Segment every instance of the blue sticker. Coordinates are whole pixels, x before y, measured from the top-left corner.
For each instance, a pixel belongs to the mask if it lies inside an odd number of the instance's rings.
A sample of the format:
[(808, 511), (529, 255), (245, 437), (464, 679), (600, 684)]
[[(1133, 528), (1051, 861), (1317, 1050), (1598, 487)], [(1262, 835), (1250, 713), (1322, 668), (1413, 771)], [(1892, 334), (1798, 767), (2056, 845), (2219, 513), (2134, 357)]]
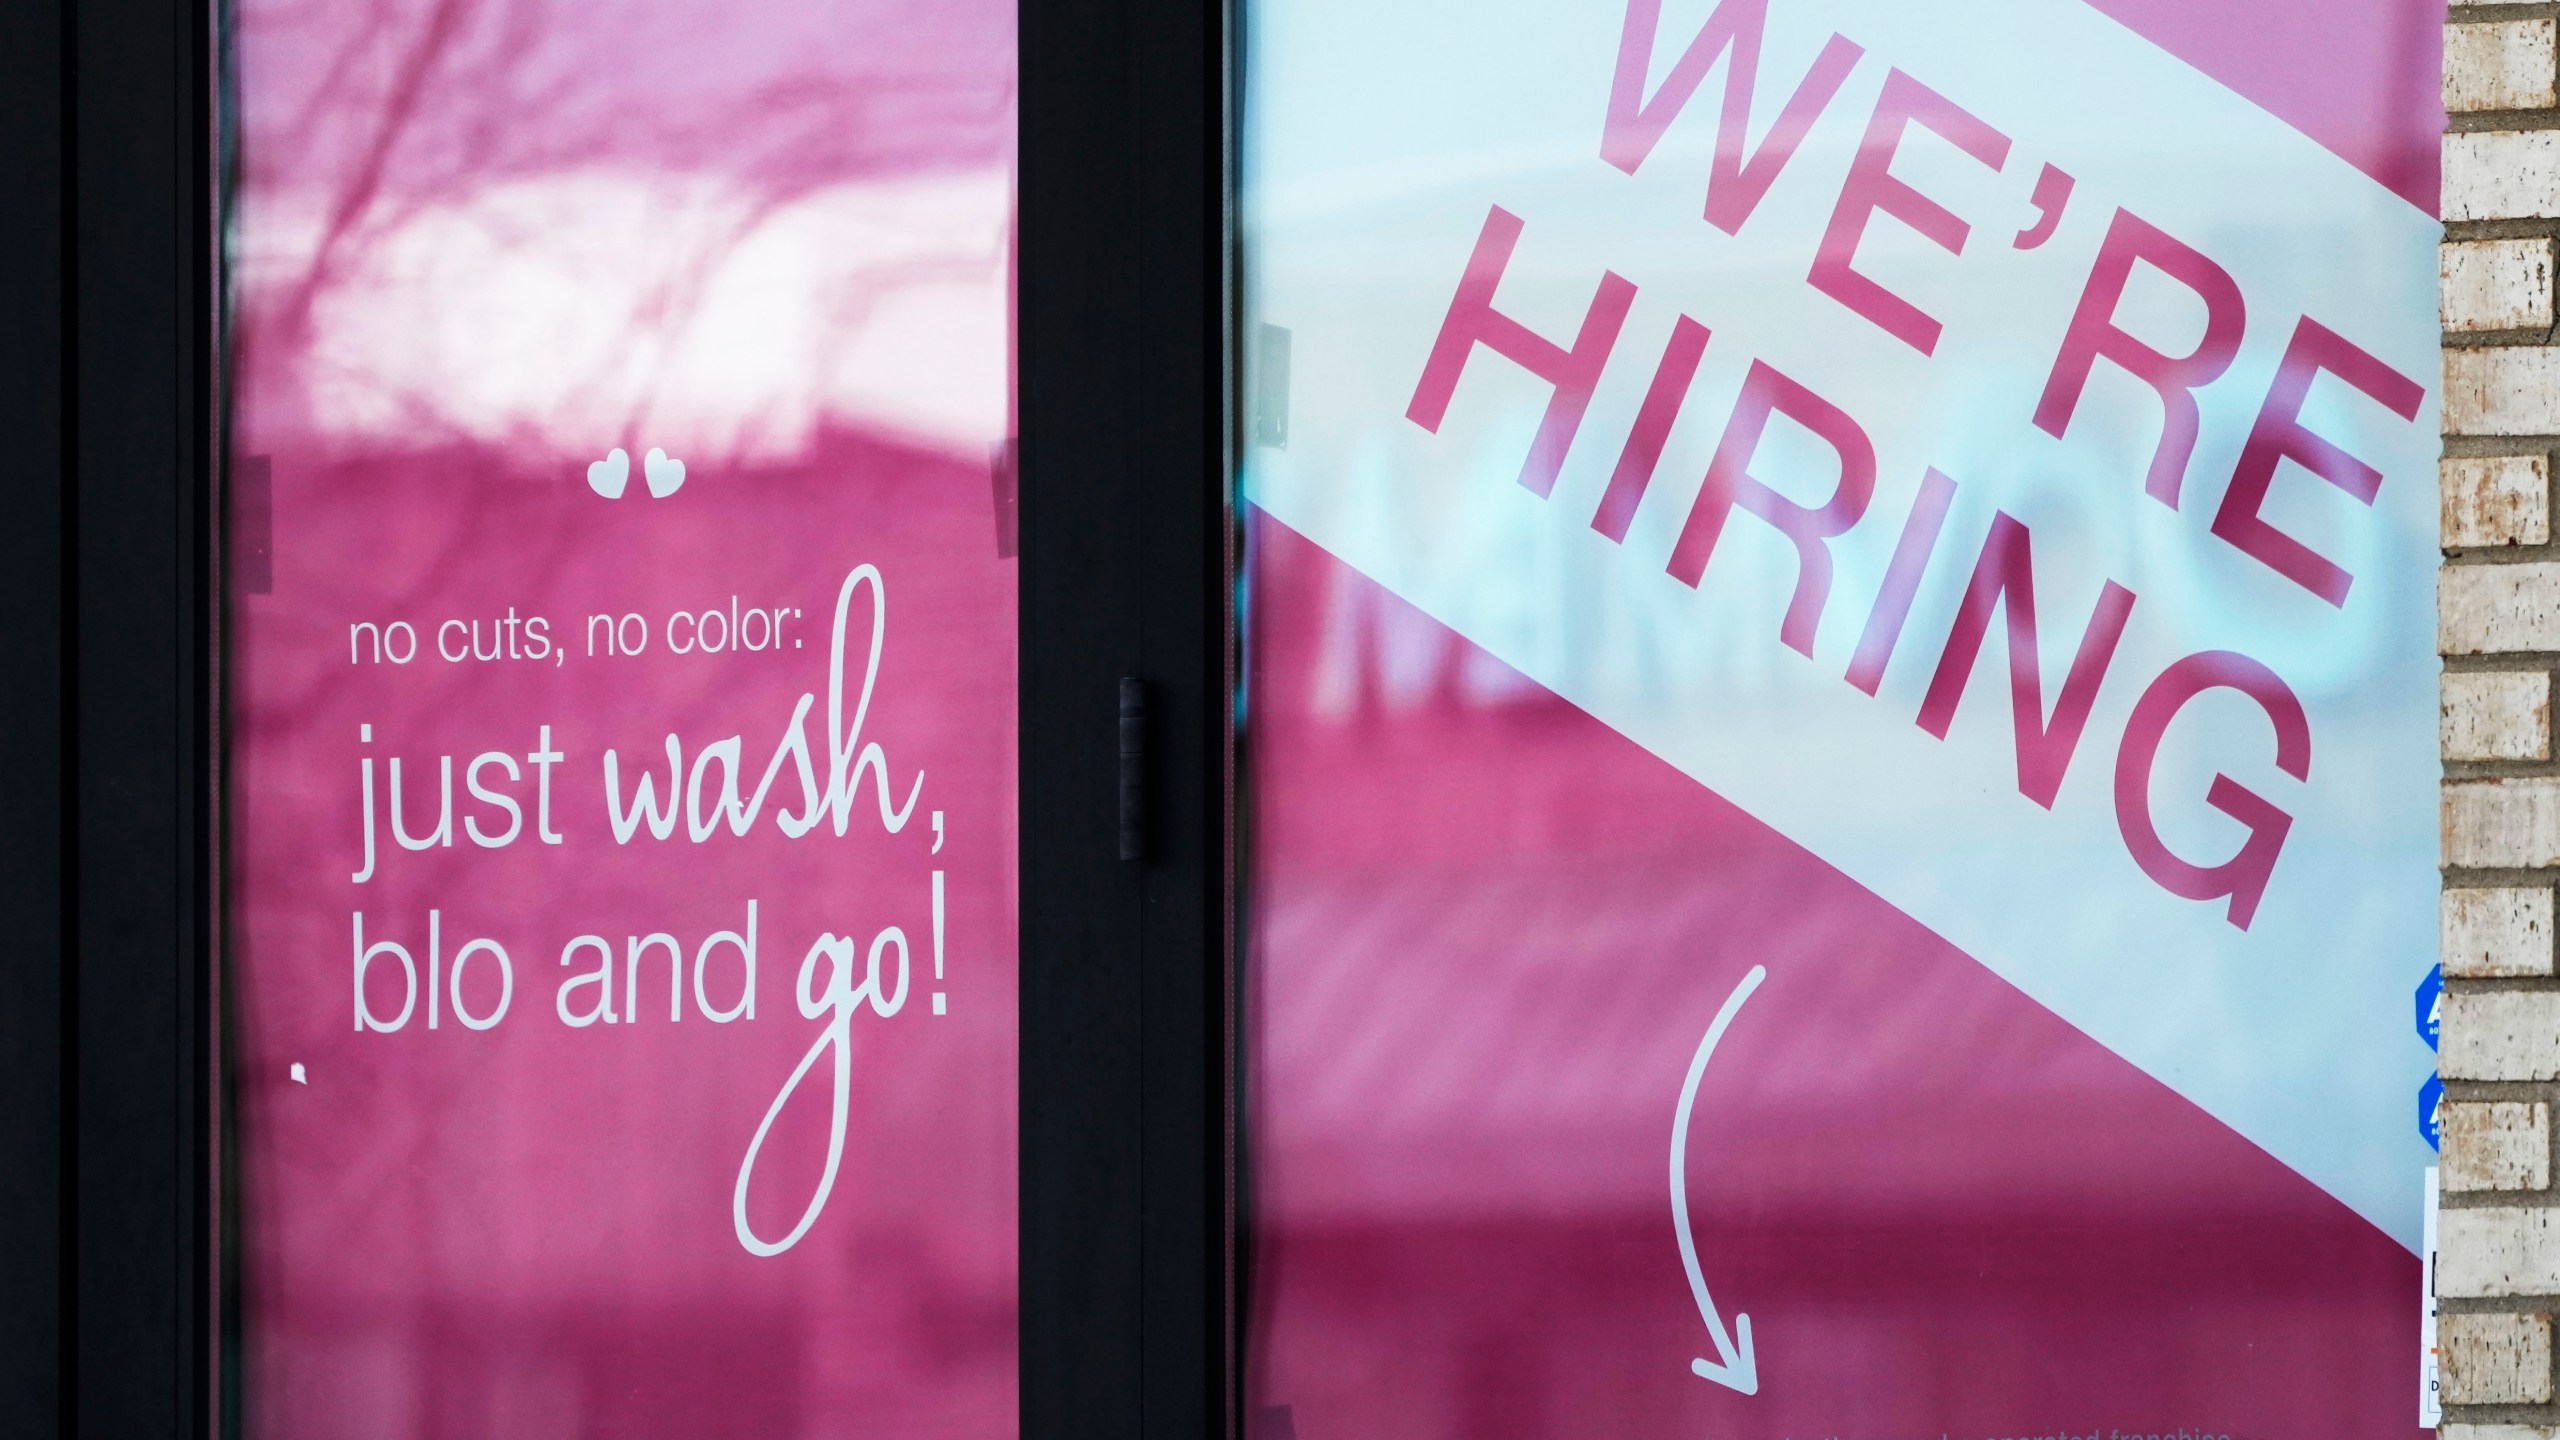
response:
[(2439, 964), (2430, 970), (2417, 989), (2415, 996), (2415, 1024), (2418, 1035), (2431, 1049), (2438, 1048), (2442, 989), (2442, 972)]
[(2420, 1090), (2418, 1098), (2418, 1118), (2420, 1135), (2432, 1149), (2440, 1149), (2439, 1138), (2440, 1113), (2443, 1100), (2443, 1088), (2440, 1076), (2430, 1075)]

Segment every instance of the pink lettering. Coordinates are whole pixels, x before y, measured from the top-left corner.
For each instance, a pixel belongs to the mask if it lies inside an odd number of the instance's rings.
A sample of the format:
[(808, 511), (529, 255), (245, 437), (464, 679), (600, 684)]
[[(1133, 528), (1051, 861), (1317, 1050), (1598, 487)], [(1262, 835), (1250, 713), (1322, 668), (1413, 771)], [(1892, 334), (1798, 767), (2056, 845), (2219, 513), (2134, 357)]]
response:
[(2044, 808), (2051, 809), (2135, 602), (2135, 594), (2113, 580), (2106, 580), (2056, 701), (2050, 724), (2045, 720), (2041, 690), (2029, 528), (2007, 514), (1997, 512), (1916, 721), (1921, 729), (1944, 740), (1987, 634), (1992, 612), (2004, 599), (2013, 727), (2020, 792)]
[(2175, 856), (2161, 838), (2152, 817), (2149, 788), (2158, 749), (2170, 723), (2187, 703), (2209, 689), (2232, 688), (2257, 703), (2275, 728), (2277, 769), (2297, 780), (2308, 781), (2312, 744), (2306, 714), (2292, 690), (2262, 663), (2231, 651), (2210, 651), (2186, 657), (2170, 666), (2144, 693), (2133, 710), (2117, 760), (2114, 788), (2120, 830), (2131, 854), (2146, 875), (2174, 895), (2194, 901), (2229, 897), (2227, 917), (2236, 928), (2249, 928), (2292, 824), (2292, 816), (2224, 774), (2217, 773), (2207, 791), (2206, 803), (2242, 824), (2248, 835), (2235, 856), (2219, 865), (2202, 866)]
[(1570, 350), (1557, 345), (1493, 309), (1494, 296), (1524, 224), (1519, 218), (1497, 206), (1490, 209), (1406, 412), (1409, 419), (1436, 435), (1473, 348), (1480, 344), (1545, 380), (1555, 388), (1519, 477), (1521, 485), (1542, 497), (1549, 494), (1636, 293), (1636, 285), (1613, 272), (1605, 272)]
[(1910, 608), (1944, 524), (1956, 487), (1954, 481), (1933, 468), (1926, 470), (1922, 485), (1884, 576), (1878, 596), (1845, 677), (1854, 686), (1871, 696), (1876, 694), (1906, 622)]
[(2012, 248), (2022, 251), (2040, 248), (2058, 229), (2075, 182), (2072, 176), (2047, 162), (2039, 174), (2030, 201), (2037, 214), (2036, 222), (2013, 238)]
[(1649, 482), (1710, 338), (1709, 329), (1683, 314), (1678, 320), (1593, 519), (1591, 528), (1613, 541), (1622, 542)]
[[(2245, 305), (2237, 283), (2216, 262), (2127, 211), (2117, 210), (2033, 417), (2036, 426), (2059, 439), (2065, 434), (2097, 359), (2109, 359), (2153, 388), (2164, 407), (2163, 433), (2147, 473), (2145, 492), (2176, 510), (2180, 487), (2201, 426), (2193, 391), (2221, 376), (2238, 350), (2245, 324)], [(2206, 305), (2206, 331), (2191, 354), (2175, 358), (2145, 344), (2114, 324), (2114, 314), (2137, 261), (2151, 266), (2195, 293)]]
[(1950, 210), (1890, 173), (1890, 164), (1908, 126), (1914, 122), (1948, 140), (1995, 173), (2003, 169), (2011, 146), (2008, 137), (1896, 68), (1890, 72), (1807, 278), (1818, 289), (1926, 355), (1933, 353), (1944, 327), (1916, 306), (1853, 268), (1856, 249), (1874, 213), (1894, 216), (1952, 255), (1961, 255), (1972, 228)]
[(2233, 479), (2211, 525), (2212, 532), (2334, 606), (2342, 607), (2354, 578), (2346, 570), (2266, 521), (2260, 514), (2280, 461), (2290, 459), (2370, 507), (2382, 480), (2380, 472), (2302, 425), (2299, 414), (2315, 377), (2322, 372), (2332, 374), (2405, 420), (2414, 420), (2424, 397), (2423, 387), (2314, 320), (2302, 318), (2235, 468)]
[(1715, 155), (1711, 164), (1703, 217), (1726, 234), (1737, 234), (1863, 54), (1863, 48), (1837, 34), (1830, 37), (1756, 150), (1746, 150), (1746, 135), (1769, 0), (1721, 0), (1648, 103), (1642, 94), (1659, 25), (1660, 0), (1628, 0), (1601, 147), (1601, 157), (1631, 176), (1702, 83), (1716, 60), (1730, 52)]
[[(1867, 435), (1844, 411), (1763, 362), (1754, 361), (1709, 467), (1704, 484), (1669, 559), (1668, 572), (1692, 588), (1699, 585), (1731, 510), (1738, 507), (1757, 515), (1795, 544), (1800, 568), (1780, 634), (1783, 643), (1809, 657), (1833, 572), (1827, 541), (1846, 532), (1860, 520), (1872, 495), (1876, 469), (1875, 451)], [(1812, 431), (1839, 455), (1842, 475), (1830, 499), (1818, 509), (1797, 504), (1749, 473), (1749, 464), (1773, 413), (1782, 413)]]

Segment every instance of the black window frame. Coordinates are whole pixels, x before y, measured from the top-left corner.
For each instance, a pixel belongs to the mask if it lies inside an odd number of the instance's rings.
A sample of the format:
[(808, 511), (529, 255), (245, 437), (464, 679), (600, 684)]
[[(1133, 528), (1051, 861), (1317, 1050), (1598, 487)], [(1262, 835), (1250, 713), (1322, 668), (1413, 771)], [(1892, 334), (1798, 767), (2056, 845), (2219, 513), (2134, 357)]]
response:
[[(219, 588), (218, 0), (14, 0), (0, 74), (0, 421), (16, 442), (15, 514), (0, 530), (0, 755), (11, 797), (0, 809), (0, 901), (16, 932), (0, 959), (0, 1407), (10, 1434), (155, 1437), (236, 1434), (236, 1393), (215, 1365), (223, 1336), (218, 1051)], [(1230, 10), (1224, 0), (1024, 0), (1020, 7), (1019, 334), (1021, 1133), (1021, 1416), (1026, 1437), (1235, 1435), (1234, 923), (1232, 848), (1235, 513), (1232, 486)], [(1122, 679), (1140, 681), (1144, 855), (1122, 859)]]

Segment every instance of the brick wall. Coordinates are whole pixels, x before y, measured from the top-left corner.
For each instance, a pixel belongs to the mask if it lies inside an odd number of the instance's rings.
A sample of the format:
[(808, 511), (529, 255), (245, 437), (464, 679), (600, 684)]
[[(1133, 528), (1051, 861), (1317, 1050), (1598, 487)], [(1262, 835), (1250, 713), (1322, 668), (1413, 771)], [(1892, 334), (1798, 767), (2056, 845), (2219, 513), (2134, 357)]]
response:
[(2444, 242), (2440, 265), (2444, 359), (2439, 618), (2444, 892), (2441, 931), (2445, 992), (2438, 1065), (2447, 1091), (2441, 1130), (2438, 1339), (2446, 1440), (2550, 1440), (2560, 1434), (2550, 1317), (2560, 1308), (2560, 1216), (2551, 1183), (2552, 1102), (2560, 1097), (2560, 978), (2554, 975), (2554, 880), (2560, 877), (2560, 767), (2553, 754), (2552, 670), (2560, 658), (2560, 548), (2551, 543), (2551, 461), (2560, 444), (2560, 331), (2554, 331), (2554, 238), (2560, 235), (2560, 72), (2553, 5), (2454, 5), (2445, 36)]

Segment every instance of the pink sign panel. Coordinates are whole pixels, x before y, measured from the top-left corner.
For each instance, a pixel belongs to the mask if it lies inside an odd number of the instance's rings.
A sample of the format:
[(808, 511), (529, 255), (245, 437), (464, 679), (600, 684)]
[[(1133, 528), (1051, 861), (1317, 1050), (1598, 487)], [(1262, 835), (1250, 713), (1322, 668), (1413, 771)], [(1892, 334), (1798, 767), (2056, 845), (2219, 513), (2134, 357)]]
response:
[(226, 573), (223, 1056), (231, 1098), (223, 1203), (234, 1244), (238, 1330), (223, 1385), (259, 1438), (1001, 1436), (1016, 1433), (1015, 583), (1008, 518), (1014, 29), (1007, 4), (755, 6), (664, 0), (600, 7), (406, 0), (316, 6), (249, 0), (230, 14)]
[(2420, 1224), (2433, 1125), (2425, 993), (2435, 948), (2435, 7), (2252, 0), (1619, 0), (1575, 6), (1267, 0), (1247, 7), (1243, 205), (1250, 813), (1244, 1053), (1250, 1237), (1244, 1387), (1247, 1440), (1703, 1436), (1854, 1440), (2405, 1435), (2422, 1419)]

